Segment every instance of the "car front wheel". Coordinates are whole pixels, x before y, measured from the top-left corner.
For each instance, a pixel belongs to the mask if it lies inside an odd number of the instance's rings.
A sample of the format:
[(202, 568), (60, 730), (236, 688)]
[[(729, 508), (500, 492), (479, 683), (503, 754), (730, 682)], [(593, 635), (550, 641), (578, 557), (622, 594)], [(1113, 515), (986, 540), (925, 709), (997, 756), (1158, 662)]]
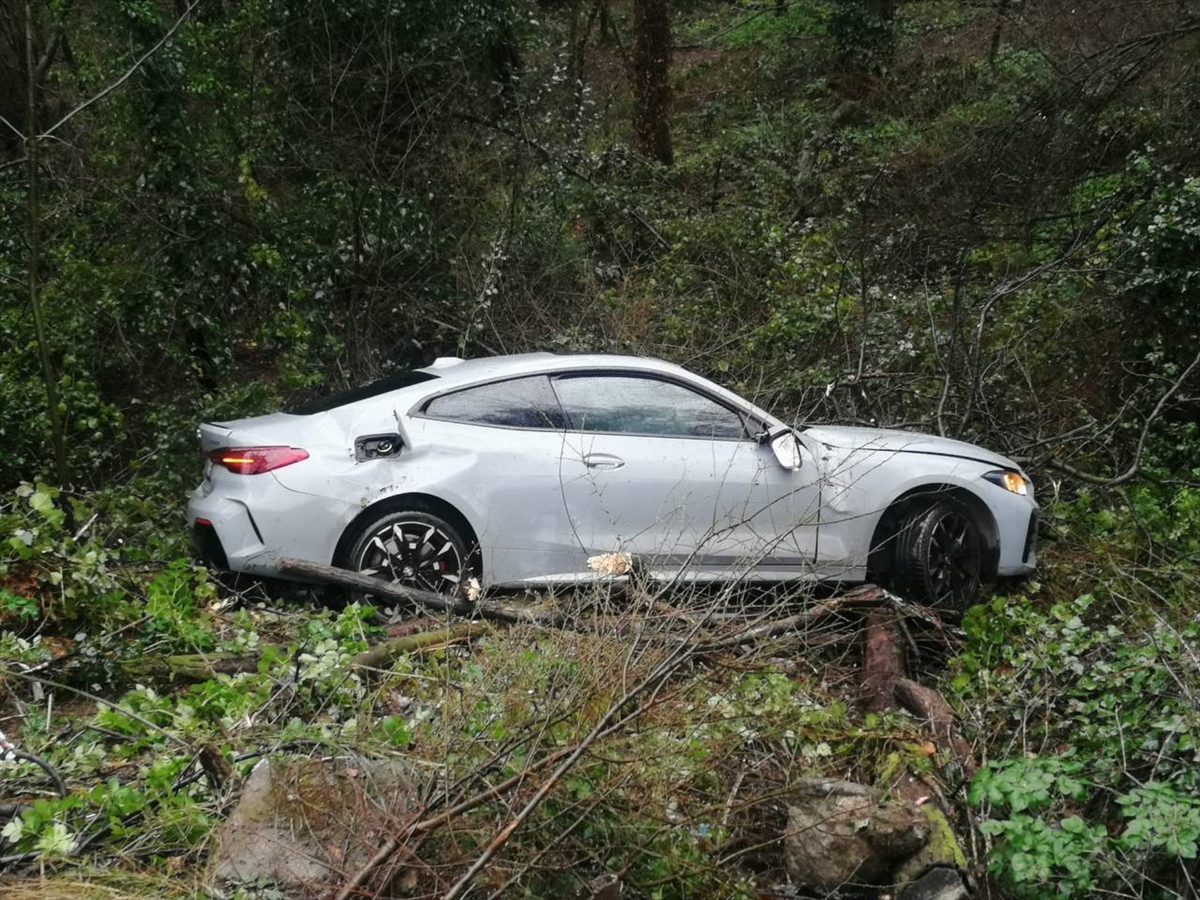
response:
[(896, 587), (909, 599), (946, 612), (960, 614), (979, 599), (981, 587), (982, 541), (978, 527), (966, 509), (950, 501), (939, 501), (932, 506), (915, 510), (907, 515), (902, 522), (897, 537), (893, 568)]
[(406, 587), (448, 595), (462, 593), (469, 570), (467, 549), (465, 543), (455, 528), (440, 517), (426, 511), (414, 510), (388, 513), (365, 524), (353, 544), (349, 557), (351, 568), (363, 574)]

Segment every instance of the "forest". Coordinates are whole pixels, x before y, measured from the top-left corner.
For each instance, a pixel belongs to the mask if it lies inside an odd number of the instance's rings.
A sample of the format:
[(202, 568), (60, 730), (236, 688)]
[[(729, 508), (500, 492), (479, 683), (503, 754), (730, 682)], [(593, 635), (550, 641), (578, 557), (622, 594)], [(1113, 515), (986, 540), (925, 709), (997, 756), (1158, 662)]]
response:
[[(1200, 2), (1173, 0), (0, 0), (0, 894), (14, 899), (354, 897), (775, 898), (1198, 898), (1200, 878)], [(1038, 574), (989, 586), (981, 603), (953, 622), (869, 588), (584, 591), (483, 599), (486, 616), (454, 603), (395, 611), (393, 599), (236, 577), (201, 564), (191, 547), (185, 503), (202, 476), (197, 424), (263, 414), (450, 356), (476, 357), (529, 351), (626, 353), (678, 362), (791, 421), (893, 427), (971, 441), (1011, 457), (1032, 476), (1041, 510)], [(902, 801), (927, 812), (937, 866), (963, 873), (952, 892), (914, 893), (902, 872), (813, 876), (791, 838), (816, 784), (879, 800), (846, 837), (868, 845)], [(241, 882), (225, 878), (256, 816), (304, 830), (338, 862), (304, 876), (275, 862)], [(900, 662), (882, 699), (865, 678), (883, 612)]]

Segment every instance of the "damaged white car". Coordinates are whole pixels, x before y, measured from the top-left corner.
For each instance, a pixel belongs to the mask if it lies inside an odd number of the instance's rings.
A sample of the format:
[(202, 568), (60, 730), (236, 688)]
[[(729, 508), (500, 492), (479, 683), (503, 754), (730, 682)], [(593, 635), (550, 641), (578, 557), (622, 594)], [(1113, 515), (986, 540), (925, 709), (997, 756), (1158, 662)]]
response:
[(588, 567), (589, 557), (627, 552), (648, 577), (696, 580), (882, 580), (918, 601), (957, 611), (977, 599), (982, 581), (1033, 571), (1038, 514), (1031, 483), (1014, 461), (971, 444), (921, 434), (855, 427), (791, 426), (735, 394), (673, 364), (635, 357), (540, 353), (468, 360), (452, 358), (273, 416), (201, 424), (198, 435), (207, 460), (188, 512), (196, 545), (211, 564), (236, 571), (275, 576), (279, 559), (292, 558), (353, 569), (402, 584), (445, 593), (458, 592), (473, 577), (494, 588), (570, 584), (606, 577)]

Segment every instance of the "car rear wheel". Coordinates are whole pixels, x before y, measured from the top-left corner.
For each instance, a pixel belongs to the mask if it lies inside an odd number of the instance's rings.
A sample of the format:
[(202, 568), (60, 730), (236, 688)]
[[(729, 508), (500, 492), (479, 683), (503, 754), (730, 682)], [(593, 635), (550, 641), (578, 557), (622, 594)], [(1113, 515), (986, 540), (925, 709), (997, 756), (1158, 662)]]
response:
[(389, 512), (366, 523), (353, 543), (349, 556), (350, 568), (391, 583), (436, 593), (454, 595), (464, 591), (470, 570), (466, 545), (453, 525), (436, 515), (420, 510)]
[(957, 503), (944, 500), (911, 512), (902, 520), (896, 539), (893, 570), (896, 588), (910, 599), (945, 612), (960, 614), (979, 600), (983, 557), (981, 534), (969, 512)]

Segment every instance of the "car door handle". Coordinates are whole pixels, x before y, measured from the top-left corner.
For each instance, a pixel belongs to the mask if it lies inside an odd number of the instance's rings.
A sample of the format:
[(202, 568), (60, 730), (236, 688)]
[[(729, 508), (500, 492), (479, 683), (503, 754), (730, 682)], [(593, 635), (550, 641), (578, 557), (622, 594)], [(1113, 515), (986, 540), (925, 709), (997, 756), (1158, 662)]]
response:
[(625, 461), (616, 456), (602, 453), (592, 453), (584, 456), (583, 461), (586, 466), (591, 469), (609, 470), (621, 468), (625, 465)]

